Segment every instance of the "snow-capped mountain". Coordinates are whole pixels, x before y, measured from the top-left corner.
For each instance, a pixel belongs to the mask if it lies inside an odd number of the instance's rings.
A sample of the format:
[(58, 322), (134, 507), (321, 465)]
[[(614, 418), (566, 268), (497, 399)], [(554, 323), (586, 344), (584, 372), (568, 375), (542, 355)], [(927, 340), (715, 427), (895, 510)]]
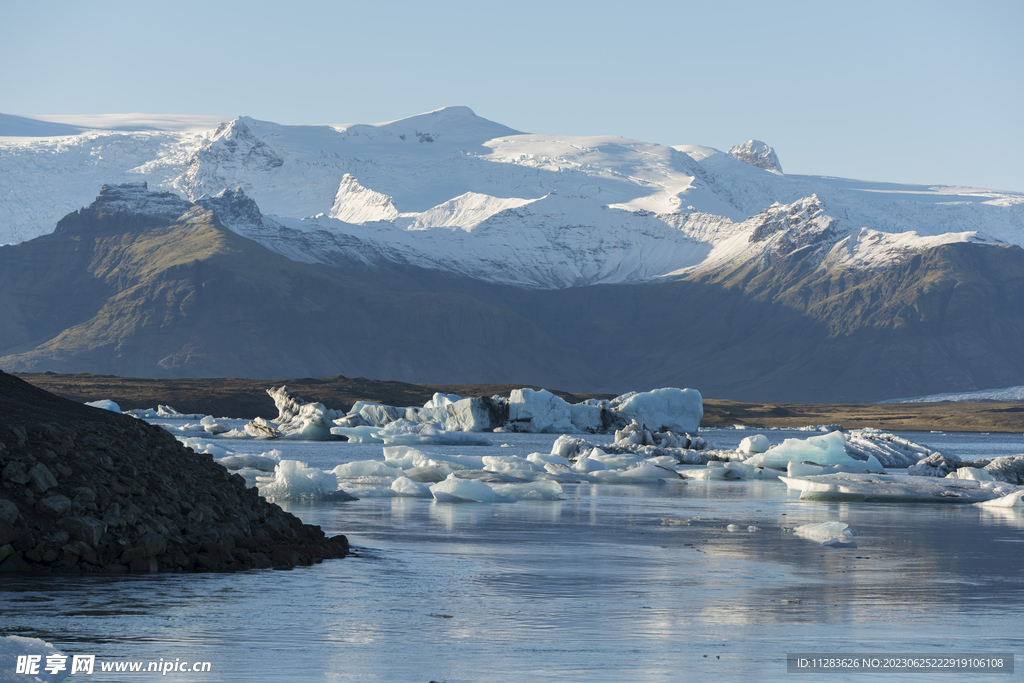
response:
[(671, 147), (611, 137), (579, 137), (522, 133), (479, 117), (466, 107), (453, 107), (378, 125), (287, 126), (241, 117), (231, 120), (142, 117), (0, 118), (0, 243), (15, 243), (49, 232), (60, 217), (91, 202), (102, 184), (147, 181), (150, 189), (171, 191), (192, 202), (220, 204), (223, 224), (296, 261), (327, 264), (399, 262), (494, 282), (549, 289), (606, 283), (628, 283), (704, 272), (739, 262), (760, 263), (774, 255), (812, 246), (821, 265), (873, 268), (941, 244), (965, 242), (1024, 245), (1024, 194), (965, 188), (899, 185), (819, 177), (784, 175), (776, 150), (761, 141), (746, 141), (726, 152), (688, 144)]

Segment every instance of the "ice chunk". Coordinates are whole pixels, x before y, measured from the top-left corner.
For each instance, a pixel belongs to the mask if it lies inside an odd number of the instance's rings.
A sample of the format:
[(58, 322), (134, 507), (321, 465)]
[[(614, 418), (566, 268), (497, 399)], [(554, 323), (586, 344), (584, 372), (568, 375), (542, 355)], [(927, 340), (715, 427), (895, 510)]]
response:
[(899, 468), (912, 466), (925, 457), (932, 455), (935, 451), (925, 446), (920, 445), (898, 436), (875, 429), (861, 429), (847, 432), (846, 451), (852, 457), (865, 460), (873, 455), (885, 468)]
[(605, 453), (595, 447), (588, 455), (591, 460), (595, 460), (603, 464), (605, 470), (622, 470), (634, 467), (645, 459), (634, 455), (624, 454), (618, 454), (614, 455)]
[(570, 419), (577, 432), (599, 433), (605, 431), (607, 427), (606, 420), (610, 419), (606, 409), (599, 405), (592, 405), (583, 403), (569, 405), (570, 415)]
[(285, 385), (277, 389), (268, 389), (267, 392), (275, 402), (279, 415), (274, 421), (277, 426), (277, 430), (284, 438), (322, 441), (337, 439), (331, 432), (331, 421), (344, 416), (338, 411), (329, 410), (321, 403), (306, 403), (302, 397), (289, 391)]
[(430, 490), (436, 501), (443, 502), (471, 502), (502, 503), (515, 502), (516, 498), (511, 495), (503, 495), (498, 493), (486, 484), (480, 481), (468, 479), (460, 479), (451, 473), (446, 479), (431, 486)]
[(421, 409), (417, 412), (416, 419), (423, 422), (435, 422), (443, 429), (447, 431), (478, 432), (490, 431), (505, 424), (508, 416), (508, 407), (489, 397), (464, 398), (451, 394), (437, 394)]
[(977, 504), (981, 506), (997, 508), (1001, 508), (1024, 507), (1024, 490), (1019, 490), (998, 498), (978, 503)]
[(229, 470), (236, 470), (247, 468), (269, 472), (273, 472), (279, 463), (282, 455), (281, 451), (275, 450), (260, 455), (250, 454), (245, 454), (231, 455), (219, 458), (215, 460)]
[(516, 484), (496, 484), (492, 486), (493, 490), (500, 495), (511, 495), (518, 500), (560, 500), (564, 499), (562, 486), (557, 482), (548, 480)]
[(941, 477), (945, 477), (952, 472), (956, 471), (960, 458), (956, 456), (945, 456), (940, 453), (934, 453), (908, 468), (907, 473), (914, 476)]
[(596, 471), (592, 475), (598, 483), (615, 484), (642, 483), (651, 483), (666, 480), (683, 482), (682, 478), (676, 471), (653, 465), (642, 463), (628, 469), (622, 470), (608, 470)]
[(378, 427), (382, 427), (399, 419), (404, 419), (406, 413), (405, 409), (396, 407), (362, 401), (360, 401), (353, 405), (352, 409), (346, 417), (350, 420), (357, 414), (365, 424)]
[(122, 412), (118, 404), (110, 400), (99, 400), (92, 402), (86, 402), (85, 405), (121, 414)]
[(844, 465), (864, 471), (884, 471), (882, 464), (870, 456), (866, 462), (857, 460), (847, 455), (845, 448), (845, 435), (841, 432), (832, 432), (822, 436), (811, 437), (805, 440), (799, 439), (787, 439), (781, 444), (765, 452), (753, 456), (744, 462), (750, 465), (786, 470), (789, 462), (810, 462), (821, 466), (836, 465)]
[(336, 466), (332, 471), (335, 476), (339, 478), (368, 477), (368, 476), (379, 477), (389, 477), (393, 479), (404, 476), (401, 469), (388, 466), (385, 462), (370, 460), (356, 461)]
[(995, 488), (986, 488), (979, 481), (925, 477), (915, 477), (869, 474), (844, 473), (801, 477), (779, 477), (789, 489), (801, 491), (800, 500), (833, 500), (883, 502), (927, 502), (970, 503), (993, 499), (1005, 494)]
[(827, 466), (822, 466), (807, 462), (800, 462), (790, 461), (787, 468), (787, 472), (790, 477), (812, 476), (824, 474), (853, 473), (865, 473), (865, 468), (861, 466), (852, 466), (839, 464)]
[(967, 479), (981, 481), (994, 481), (994, 479), (986, 470), (972, 467), (961, 467), (947, 475), (947, 478), (960, 479)]
[(569, 460), (561, 456), (553, 454), (532, 453), (527, 456), (527, 460), (543, 467), (546, 464), (559, 464), (567, 467), (571, 465)]
[(692, 389), (663, 388), (647, 392), (633, 394), (618, 403), (612, 402), (614, 410), (625, 418), (635, 420), (656, 431), (669, 431), (697, 434), (703, 414), (703, 402), (699, 392)]
[(562, 433), (574, 431), (569, 404), (563, 399), (544, 389), (537, 391), (527, 388), (512, 390), (507, 404), (509, 412), (507, 427), (514, 431), (537, 433)]
[(357, 443), (361, 444), (374, 443), (384, 444), (384, 440), (378, 437), (377, 434), (381, 429), (380, 427), (363, 425), (355, 427), (333, 427), (329, 430), (332, 434), (346, 436), (349, 443)]
[(686, 476), (699, 480), (739, 480), (756, 477), (757, 468), (738, 462), (728, 462), (713, 461), (708, 463), (704, 469), (686, 470)]
[(389, 424), (377, 432), (377, 436), (386, 444), (391, 445), (488, 445), (491, 441), (486, 437), (476, 434), (461, 432), (451, 432), (440, 429), (434, 423), (415, 423), (403, 418)]
[(400, 496), (429, 498), (433, 495), (429, 487), (422, 483), (414, 481), (404, 476), (402, 476), (393, 481), (390, 488)]
[(838, 522), (829, 522), (809, 524), (798, 526), (793, 529), (794, 534), (807, 539), (819, 541), (828, 541), (832, 539), (839, 539), (848, 540), (856, 536), (860, 536), (861, 532), (851, 529), (847, 523)]
[(263, 497), (279, 499), (352, 499), (343, 492), (339, 497), (337, 477), (334, 473), (310, 467), (305, 463), (293, 460), (283, 460), (276, 466), (273, 480), (258, 483), (259, 492)]
[(265, 418), (257, 417), (244, 426), (245, 433), (250, 436), (260, 440), (271, 439), (275, 439), (280, 437), (280, 433)]
[(759, 434), (743, 438), (737, 449), (740, 453), (747, 454), (756, 454), (763, 453), (769, 450), (770, 445), (768, 439), (764, 435)]
[(179, 437), (178, 440), (186, 447), (191, 448), (197, 453), (204, 453), (213, 456), (215, 459), (224, 458), (232, 454), (228, 450), (203, 439), (196, 437), (189, 437), (183, 438)]
[(444, 481), (452, 472), (452, 468), (442, 464), (438, 466), (417, 466), (405, 470), (405, 476), (414, 482), (433, 483)]
[[(61, 660), (65, 666), (64, 670), (51, 673), (47, 669), (47, 656), (62, 655), (52, 644), (40, 639), (13, 635), (0, 637), (0, 683), (38, 683), (42, 682), (53, 683), (65, 680), (71, 672), (71, 657)], [(18, 672), (19, 657), (39, 657), (32, 662), (37, 664), (36, 673)], [(96, 672), (100, 671), (97, 665)]]
[(495, 472), (505, 472), (515, 470), (540, 471), (544, 468), (522, 457), (509, 455), (510, 456), (482, 456), (483, 465), (483, 469)]
[(987, 472), (995, 479), (1018, 485), (1024, 485), (1024, 454), (1017, 455), (997, 457), (987, 464), (983, 469)]

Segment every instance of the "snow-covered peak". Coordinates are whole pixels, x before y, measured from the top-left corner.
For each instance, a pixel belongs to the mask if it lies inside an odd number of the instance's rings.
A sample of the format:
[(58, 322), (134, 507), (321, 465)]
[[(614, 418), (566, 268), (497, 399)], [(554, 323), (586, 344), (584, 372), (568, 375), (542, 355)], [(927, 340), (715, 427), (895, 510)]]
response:
[(332, 209), (329, 213), (329, 217), (350, 223), (364, 223), (382, 220), (387, 221), (394, 220), (399, 214), (390, 196), (363, 187), (352, 174), (346, 173), (342, 178), (337, 191)]
[(190, 198), (195, 199), (203, 195), (215, 194), (226, 186), (249, 187), (249, 176), (255, 173), (267, 172), (283, 165), (284, 160), (280, 152), (254, 134), (250, 127), (253, 121), (247, 117), (238, 117), (230, 122), (221, 124), (207, 142), (191, 156), (184, 178), (184, 189)]
[(211, 197), (207, 196), (200, 197), (195, 203), (213, 212), (223, 224), (238, 233), (245, 234), (249, 231), (264, 226), (264, 218), (256, 202), (249, 198), (241, 188), (225, 189)]
[(783, 171), (777, 155), (771, 146), (759, 140), (749, 140), (731, 148), (728, 153), (743, 162), (756, 167), (781, 175)]
[(349, 137), (357, 139), (362, 138), (369, 141), (387, 141), (395, 143), (424, 144), (443, 142), (447, 145), (478, 145), (494, 138), (506, 135), (519, 135), (519, 131), (478, 116), (467, 106), (450, 106), (429, 112), (385, 123), (370, 125), (357, 124), (341, 128)]
[(191, 209), (192, 205), (174, 193), (149, 191), (147, 182), (103, 185), (98, 196), (90, 208), (104, 213), (121, 211), (171, 219), (177, 218)]

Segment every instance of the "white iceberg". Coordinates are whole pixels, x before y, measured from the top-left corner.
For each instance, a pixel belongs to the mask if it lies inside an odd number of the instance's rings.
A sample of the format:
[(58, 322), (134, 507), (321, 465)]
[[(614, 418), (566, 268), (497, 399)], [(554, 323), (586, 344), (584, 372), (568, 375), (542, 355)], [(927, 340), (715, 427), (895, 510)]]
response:
[(971, 480), (868, 474), (844, 473), (799, 477), (780, 477), (790, 490), (800, 490), (800, 500), (841, 501), (972, 503), (994, 499), (1010, 493), (1014, 487), (996, 482), (982, 482)]
[(543, 471), (543, 465), (539, 465), (527, 459), (517, 456), (508, 455), (510, 456), (482, 456), (483, 465), (483, 469), (494, 472), (523, 471)]
[(507, 406), (509, 411), (507, 428), (513, 431), (537, 433), (562, 433), (574, 431), (570, 406), (565, 400), (544, 389), (538, 390), (524, 388), (513, 390), (510, 394)]
[(483, 482), (477, 480), (457, 478), (454, 474), (450, 474), (446, 479), (431, 486), (430, 490), (436, 501), (443, 502), (464, 502), (505, 503), (516, 502), (516, 498), (511, 495), (502, 495)]
[(1001, 497), (978, 503), (976, 504), (981, 506), (996, 508), (1005, 508), (1024, 507), (1024, 490), (1018, 490)]
[(472, 433), (460, 432), (451, 432), (438, 428), (434, 423), (416, 423), (402, 418), (385, 426), (376, 433), (376, 437), (388, 445), (488, 445), (491, 441), (486, 437)]
[(322, 441), (332, 440), (336, 438), (331, 432), (332, 420), (343, 417), (339, 411), (329, 410), (321, 403), (306, 403), (300, 396), (289, 391), (286, 385), (276, 389), (268, 389), (267, 392), (274, 401), (279, 413), (274, 422), (277, 430), (283, 438)]
[(332, 471), (335, 476), (340, 479), (346, 479), (358, 477), (384, 477), (392, 479), (404, 476), (402, 469), (388, 466), (385, 462), (373, 460), (366, 460), (364, 461), (356, 461), (336, 466)]
[(257, 484), (260, 494), (266, 498), (283, 499), (352, 499), (347, 494), (338, 491), (338, 483), (336, 475), (319, 469), (310, 467), (305, 463), (293, 460), (282, 460), (275, 469), (274, 478), (266, 481), (260, 480)]
[(120, 414), (122, 414), (122, 411), (117, 403), (111, 400), (97, 400), (99, 401), (86, 402), (85, 405), (101, 409)]
[(395, 479), (392, 483), (390, 487), (397, 495), (405, 497), (414, 497), (429, 498), (433, 495), (429, 486), (422, 483), (413, 481), (404, 476)]
[(737, 449), (741, 454), (756, 454), (763, 453), (769, 450), (770, 446), (768, 439), (764, 435), (758, 434), (743, 438)]
[(846, 440), (843, 433), (837, 431), (820, 436), (811, 437), (807, 439), (787, 439), (781, 444), (767, 451), (753, 456), (744, 461), (746, 464), (783, 470), (787, 469), (789, 462), (810, 462), (822, 466), (843, 465), (865, 471), (883, 472), (884, 468), (872, 455), (865, 461), (856, 460), (847, 454), (845, 448)]
[(227, 457), (232, 454), (228, 450), (209, 441), (198, 437), (179, 437), (178, 440), (186, 447), (190, 448), (197, 453), (203, 453), (211, 455), (216, 459), (221, 459)]
[(854, 537), (862, 535), (861, 532), (851, 529), (847, 523), (839, 522), (825, 522), (823, 523), (815, 523), (798, 526), (793, 529), (793, 533), (798, 536), (808, 539), (824, 542), (834, 539), (839, 539), (848, 540)]
[(909, 467), (915, 464), (920, 460), (935, 453), (934, 450), (903, 438), (880, 430), (865, 428), (867, 429), (852, 430), (846, 434), (846, 452), (853, 457), (865, 460), (870, 457), (875, 457), (885, 468), (896, 468)]
[(246, 468), (269, 472), (273, 472), (281, 460), (282, 452), (277, 450), (273, 450), (259, 455), (251, 454), (243, 454), (229, 455), (215, 460), (229, 470), (238, 470)]
[(667, 431), (697, 434), (703, 414), (703, 401), (700, 393), (693, 389), (662, 388), (651, 391), (626, 395), (612, 401), (613, 410), (625, 418), (635, 420), (656, 431)]

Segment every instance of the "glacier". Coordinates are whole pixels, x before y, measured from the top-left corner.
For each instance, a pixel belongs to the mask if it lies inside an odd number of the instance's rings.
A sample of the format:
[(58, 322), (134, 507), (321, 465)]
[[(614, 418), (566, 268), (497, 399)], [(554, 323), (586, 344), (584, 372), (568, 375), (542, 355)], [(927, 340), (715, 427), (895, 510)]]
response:
[(455, 106), (375, 125), (283, 125), (242, 116), (231, 120), (150, 115), (74, 117), (5, 117), (0, 123), (0, 243), (17, 243), (49, 232), (61, 217), (90, 202), (101, 185), (146, 184), (163, 197), (154, 208), (170, 212), (189, 201), (215, 209), (225, 226), (294, 260), (345, 265), (396, 261), (524, 287), (549, 288), (645, 281), (713, 268), (732, 261), (755, 262), (767, 253), (815, 243), (826, 261), (866, 269), (905, 258), (916, 250), (953, 241), (1024, 245), (1024, 193), (961, 187), (895, 184), (783, 173), (778, 151), (762, 141), (748, 140), (725, 152), (697, 145), (668, 146), (610, 136), (578, 136), (525, 133), (479, 117), (468, 107)]

